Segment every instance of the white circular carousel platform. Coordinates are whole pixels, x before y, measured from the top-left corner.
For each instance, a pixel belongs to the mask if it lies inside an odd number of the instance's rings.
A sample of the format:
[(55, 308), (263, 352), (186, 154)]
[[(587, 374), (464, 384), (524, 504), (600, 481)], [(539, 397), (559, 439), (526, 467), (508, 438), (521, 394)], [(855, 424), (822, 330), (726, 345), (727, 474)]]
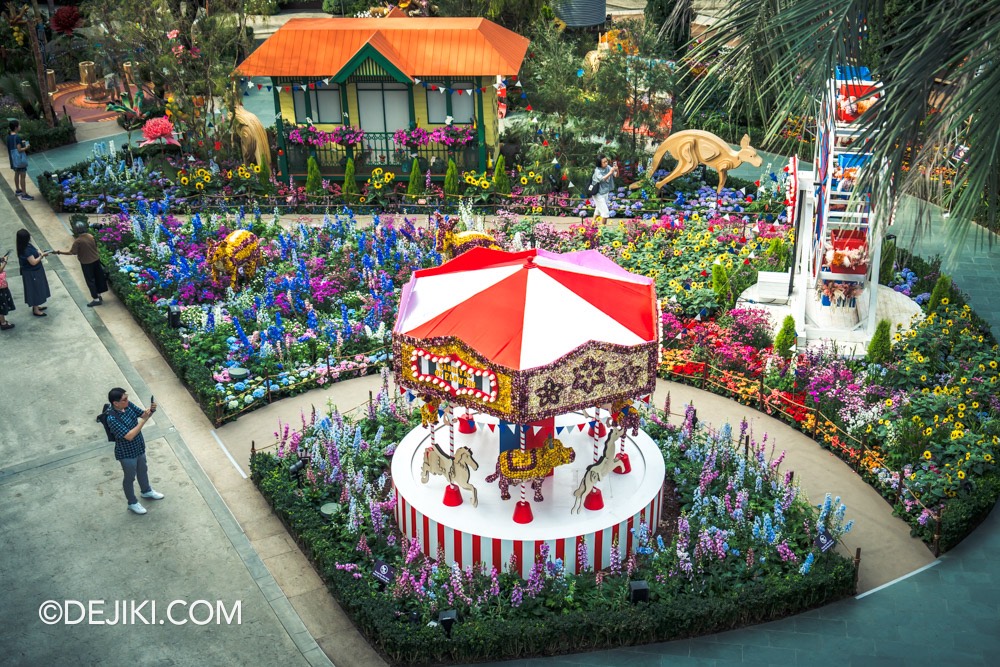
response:
[[(541, 486), (544, 501), (535, 503), (530, 485), (525, 498), (530, 503), (534, 519), (529, 523), (516, 523), (513, 518), (521, 487), (510, 485), (511, 500), (502, 500), (498, 483), (486, 483), (485, 478), (495, 472), (499, 455), (500, 437), (498, 419), (477, 413), (477, 429), (470, 435), (455, 430), (455, 448), (469, 447), (479, 468), (471, 471), (470, 482), (478, 491), (478, 507), (473, 507), (471, 490), (461, 490), (463, 503), (453, 507), (443, 504), (447, 481), (442, 475), (431, 475), (425, 485), (421, 480), (424, 452), (430, 445), (430, 432), (419, 426), (402, 439), (393, 456), (391, 468), (396, 495), (396, 518), (404, 535), (419, 542), (425, 554), (435, 559), (443, 547), (445, 562), (458, 562), (463, 568), (481, 563), (503, 571), (514, 555), (522, 577), (527, 577), (542, 544), (549, 544), (550, 558), (561, 558), (568, 572), (577, 572), (577, 546), (585, 540), (589, 563), (597, 570), (608, 566), (613, 543), (623, 558), (633, 550), (632, 528), (645, 524), (654, 532), (660, 515), (665, 464), (657, 446), (645, 432), (626, 436), (625, 453), (629, 456), (631, 470), (628, 474), (609, 473), (597, 485), (603, 497), (604, 509), (572, 511), (576, 499), (574, 494), (594, 458), (594, 439), (578, 425), (593, 418), (575, 414), (556, 416), (555, 425), (565, 429), (554, 437), (575, 451), (575, 461), (556, 468)], [(438, 423), (435, 437), (440, 450), (449, 453), (449, 427)], [(597, 446), (602, 451), (605, 438)], [(486, 425), (496, 424), (494, 431)]]

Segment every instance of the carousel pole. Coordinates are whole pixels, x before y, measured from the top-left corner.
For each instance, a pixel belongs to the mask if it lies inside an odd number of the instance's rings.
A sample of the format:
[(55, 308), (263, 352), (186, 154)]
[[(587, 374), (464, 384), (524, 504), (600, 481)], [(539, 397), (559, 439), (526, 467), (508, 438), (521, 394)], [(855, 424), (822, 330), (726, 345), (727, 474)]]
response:
[(454, 411), (450, 402), (446, 408), (445, 418), (449, 431), (449, 444), (450, 466), (448, 472), (448, 484), (445, 490), (443, 504), (450, 507), (461, 505), (463, 501), (459, 487), (453, 481), (454, 474), (455, 440), (455, 426)]
[[(599, 442), (604, 433), (603, 425), (600, 421), (600, 407), (594, 407), (595, 414), (594, 424), (589, 431), (593, 438), (594, 455), (593, 453), (594, 464), (599, 460)], [(604, 504), (602, 492), (595, 484), (584, 500), (584, 507), (589, 510), (600, 510), (604, 508)]]
[[(533, 520), (533, 516), (530, 503), (526, 499), (526, 492), (525, 483), (523, 480), (520, 486), (520, 499), (515, 508), (513, 518), (514, 522), (521, 524), (529, 523)], [(526, 450), (526, 446), (525, 425), (518, 425), (520, 432), (520, 451), (524, 457)]]

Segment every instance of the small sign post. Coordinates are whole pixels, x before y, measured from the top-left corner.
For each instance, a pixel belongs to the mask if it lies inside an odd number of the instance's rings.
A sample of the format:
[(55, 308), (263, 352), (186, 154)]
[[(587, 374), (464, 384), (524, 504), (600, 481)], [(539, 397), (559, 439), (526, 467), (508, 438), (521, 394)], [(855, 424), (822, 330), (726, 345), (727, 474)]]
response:
[(394, 568), (383, 561), (377, 559), (373, 573), (374, 578), (384, 585), (390, 585), (394, 583), (395, 575)]
[(820, 529), (815, 539), (815, 543), (820, 549), (824, 553), (835, 545), (836, 541), (825, 529)]

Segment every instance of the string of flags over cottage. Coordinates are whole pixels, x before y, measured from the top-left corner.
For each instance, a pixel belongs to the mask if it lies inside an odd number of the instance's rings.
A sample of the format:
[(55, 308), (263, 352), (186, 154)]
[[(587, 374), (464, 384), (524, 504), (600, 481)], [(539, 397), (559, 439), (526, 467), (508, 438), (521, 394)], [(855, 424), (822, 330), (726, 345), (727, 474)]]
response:
[[(252, 93), (265, 91), (270, 94), (276, 86), (279, 91), (287, 92), (313, 90), (330, 86), (332, 77), (320, 78), (307, 83), (287, 84), (275, 86), (261, 83), (255, 83), (252, 79), (241, 77), (237, 80), (239, 87), (244, 90), (244, 96), (248, 96)], [(485, 93), (489, 87), (472, 87), (454, 88), (434, 83), (430, 83), (414, 77), (414, 85), (419, 85), (425, 89), (445, 94), (471, 95)], [(509, 84), (503, 76), (497, 75), (496, 82), (491, 86), (497, 90), (498, 98), (506, 99), (506, 90)], [(514, 83), (514, 87), (521, 87), (519, 80)], [(527, 95), (522, 92), (520, 97), (527, 100)]]
[[(522, 432), (528, 435), (537, 435), (549, 427), (543, 425), (531, 424), (520, 425), (500, 419), (498, 424), (495, 420), (489, 420), (478, 413), (466, 414), (458, 419), (473, 422), (478, 426), (487, 427), (492, 433), (498, 428), (505, 428), (513, 434), (518, 435)], [(553, 427), (557, 435), (575, 428), (579, 430), (599, 428), (598, 421), (587, 415), (582, 422)], [(410, 404), (421, 397), (407, 389), (400, 386), (400, 392)], [(634, 408), (639, 400), (648, 405), (651, 401), (651, 394), (647, 394), (632, 402)], [(444, 406), (437, 409), (438, 417), (443, 417), (448, 408)]]

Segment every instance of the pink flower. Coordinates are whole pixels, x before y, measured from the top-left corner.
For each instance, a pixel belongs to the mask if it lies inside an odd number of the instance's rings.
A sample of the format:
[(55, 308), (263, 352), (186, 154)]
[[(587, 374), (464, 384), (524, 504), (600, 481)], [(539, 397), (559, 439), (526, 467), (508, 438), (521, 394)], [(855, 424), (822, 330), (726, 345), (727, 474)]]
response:
[(176, 39), (179, 35), (179, 30), (175, 29), (170, 31), (166, 35), (168, 39)]
[(172, 123), (167, 117), (157, 117), (149, 120), (145, 123), (142, 129), (142, 133), (146, 140), (140, 145), (147, 145), (155, 142), (161, 138), (168, 144), (180, 145), (173, 136), (174, 128)]

